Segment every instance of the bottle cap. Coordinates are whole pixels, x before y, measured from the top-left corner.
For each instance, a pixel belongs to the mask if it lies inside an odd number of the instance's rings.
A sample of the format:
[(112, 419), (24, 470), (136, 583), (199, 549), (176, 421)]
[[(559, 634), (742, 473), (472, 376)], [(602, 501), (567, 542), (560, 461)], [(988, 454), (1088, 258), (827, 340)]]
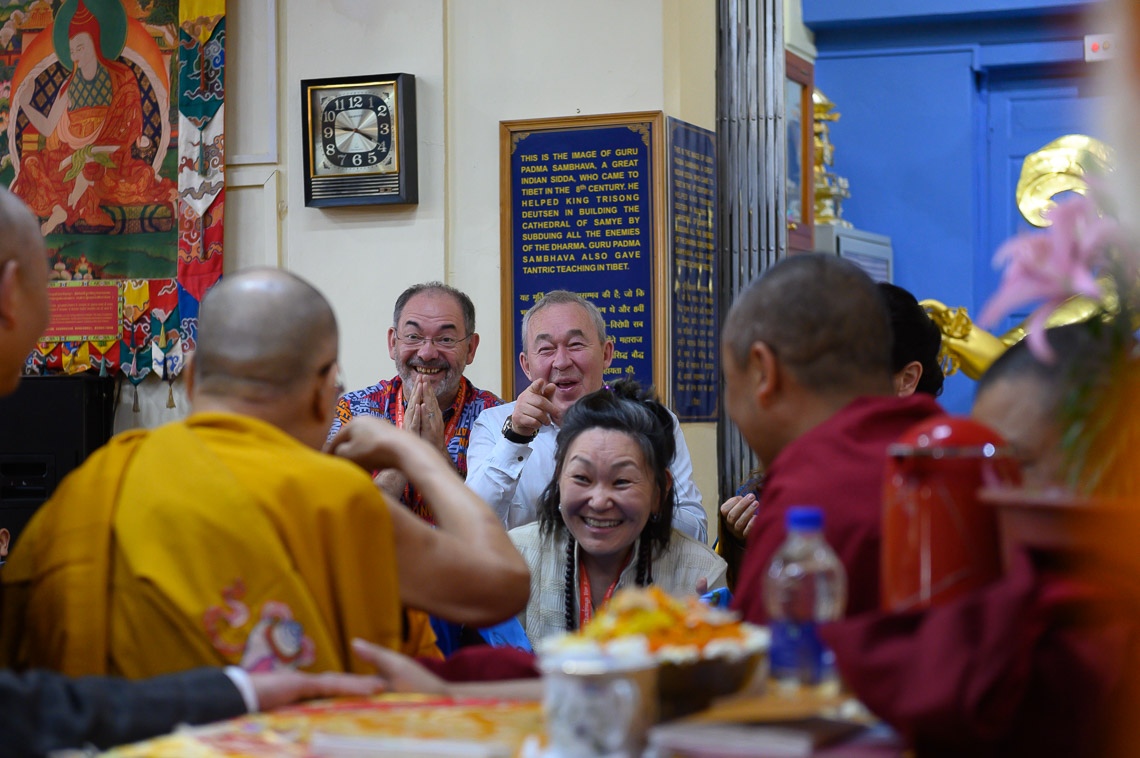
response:
[(790, 531), (822, 530), (823, 525), (823, 513), (821, 508), (817, 506), (791, 506), (786, 512), (786, 528)]

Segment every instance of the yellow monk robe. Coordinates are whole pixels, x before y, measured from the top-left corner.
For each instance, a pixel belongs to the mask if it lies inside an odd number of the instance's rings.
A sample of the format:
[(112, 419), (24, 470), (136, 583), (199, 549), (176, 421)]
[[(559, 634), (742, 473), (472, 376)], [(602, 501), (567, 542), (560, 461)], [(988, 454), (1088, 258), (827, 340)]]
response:
[[(235, 664), (256, 672), (287, 666), (309, 670), (370, 671), (349, 649), (355, 636), (400, 648), (401, 620), (391, 521), (385, 501), (366, 473), (351, 463), (314, 451), (267, 423), (239, 415), (208, 413), (150, 431), (132, 431), (114, 438), (67, 478), (29, 524), (0, 576), (4, 589), (0, 612), (0, 665), (53, 668), (70, 675), (115, 674), (138, 678), (205, 665)], [(413, 638), (403, 648), (427, 646)]]

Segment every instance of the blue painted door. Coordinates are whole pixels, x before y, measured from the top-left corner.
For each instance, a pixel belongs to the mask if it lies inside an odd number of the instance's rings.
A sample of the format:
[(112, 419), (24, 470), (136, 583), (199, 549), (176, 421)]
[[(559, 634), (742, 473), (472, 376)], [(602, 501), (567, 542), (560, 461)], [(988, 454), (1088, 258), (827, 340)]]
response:
[[(1092, 78), (1069, 75), (1043, 76), (1039, 73), (1014, 72), (985, 77), (981, 84), (981, 97), (985, 106), (985, 135), (987, 146), (986, 176), (982, 178), (981, 207), (979, 211), (981, 251), (975, 278), (975, 302), (979, 311), (996, 289), (1001, 273), (992, 267), (992, 258), (999, 246), (1012, 235), (1033, 228), (1022, 216), (1016, 205), (1015, 191), (1025, 157), (1059, 137), (1068, 134), (1087, 134), (1099, 138), (1101, 130), (1095, 126), (1098, 114), (1104, 106), (1102, 98), (1094, 93)], [(1028, 309), (1012, 314), (992, 330), (1000, 335), (1025, 319)]]

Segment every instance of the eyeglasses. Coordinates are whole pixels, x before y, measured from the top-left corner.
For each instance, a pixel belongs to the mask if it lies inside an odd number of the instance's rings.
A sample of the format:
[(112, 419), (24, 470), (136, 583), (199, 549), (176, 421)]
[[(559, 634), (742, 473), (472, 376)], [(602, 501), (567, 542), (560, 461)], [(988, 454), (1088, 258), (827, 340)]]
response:
[(403, 336), (397, 335), (396, 339), (410, 348), (419, 349), (429, 342), (438, 350), (443, 351), (453, 351), (463, 342), (470, 339), (473, 335), (469, 335), (458, 339), (447, 335), (434, 337), (429, 339), (419, 334), (414, 333)]

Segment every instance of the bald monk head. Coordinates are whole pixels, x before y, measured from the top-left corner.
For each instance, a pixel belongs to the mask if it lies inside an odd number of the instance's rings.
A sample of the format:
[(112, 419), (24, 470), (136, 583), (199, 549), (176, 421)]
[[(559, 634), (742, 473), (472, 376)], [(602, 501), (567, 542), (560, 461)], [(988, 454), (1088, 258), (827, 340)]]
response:
[(828, 418), (857, 397), (893, 395), (890, 357), (891, 331), (885, 304), (872, 280), (856, 266), (834, 255), (801, 253), (778, 262), (740, 294), (726, 318), (722, 333), (722, 360), (726, 383), (726, 410), (765, 466), (790, 442)]
[[(49, 318), (47, 258), (38, 220), (9, 189), (0, 186), (0, 396), (11, 394), (18, 386), (26, 358), (47, 327)], [(8, 529), (0, 526), (0, 559), (7, 557), (10, 534)]]
[(48, 277), (46, 251), (37, 218), (6, 188), (0, 187), (0, 395), (6, 395), (16, 390), (26, 358), (48, 325), (49, 309), (47, 290)]
[(291, 273), (273, 269), (255, 269), (228, 276), (206, 294), (199, 313), (198, 344), (188, 370), (188, 394), (195, 412), (218, 411), (241, 413), (273, 424), (311, 447), (320, 449), (332, 422), (336, 400), (343, 388), (338, 386), (338, 331), (335, 317), (327, 301), (314, 287)]
[(1047, 329), (1045, 335), (1056, 357), (1052, 363), (1043, 362), (1032, 353), (1026, 340), (1014, 344), (997, 359), (979, 380), (971, 415), (1000, 434), (1020, 464), (1024, 486), (1036, 488), (1067, 485), (1067, 465), (1062, 437), (1065, 426), (1065, 403), (1090, 403), (1108, 391), (1112, 377), (1113, 335), (1109, 329), (1095, 330), (1089, 323), (1075, 323)]

